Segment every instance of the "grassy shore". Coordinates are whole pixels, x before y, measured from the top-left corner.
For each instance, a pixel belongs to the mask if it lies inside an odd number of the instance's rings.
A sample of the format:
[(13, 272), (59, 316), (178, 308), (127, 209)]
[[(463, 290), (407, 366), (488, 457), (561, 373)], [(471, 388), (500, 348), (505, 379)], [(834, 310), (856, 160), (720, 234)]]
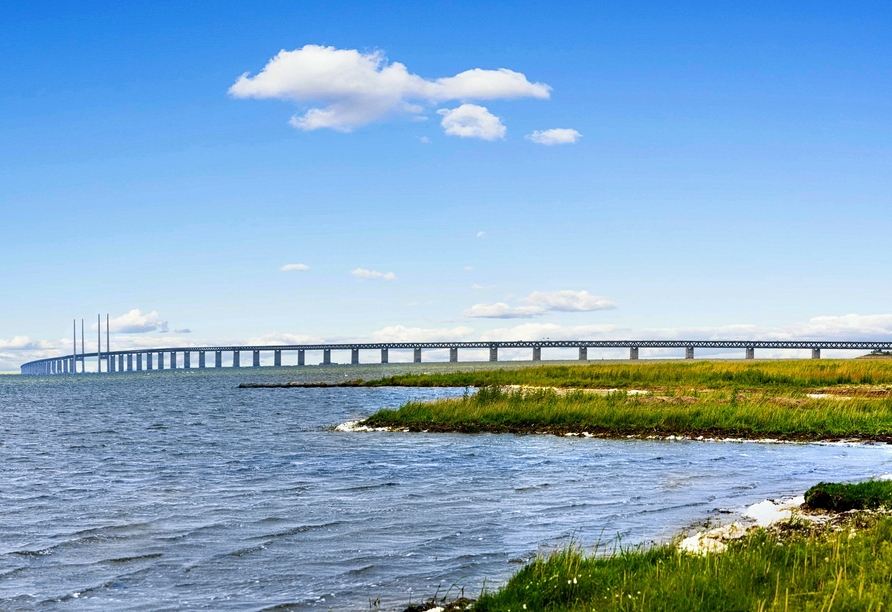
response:
[(546, 365), (509, 369), (500, 369), (424, 374), (403, 374), (361, 383), (366, 386), (471, 387), (520, 385), (574, 388), (603, 388), (691, 387), (725, 389), (767, 388), (800, 389), (846, 385), (892, 385), (892, 360), (789, 360), (785, 361), (765, 361), (619, 362), (591, 363), (576, 365)]
[(368, 418), (363, 425), (425, 431), (542, 433), (585, 433), (607, 437), (680, 435), (692, 437), (773, 438), (804, 441), (853, 438), (892, 441), (892, 365), (873, 361), (845, 361), (734, 363), (729, 362), (583, 365), (529, 368), (520, 370), (399, 376), (363, 384), (398, 384), (424, 386), (481, 386), (478, 392), (460, 398), (408, 403), (397, 410), (382, 410)]
[[(681, 552), (674, 543), (647, 549), (621, 550), (605, 555), (587, 555), (570, 548), (526, 565), (498, 592), (483, 595), (473, 606), (474, 612), (500, 612), (538, 610), (575, 612), (585, 610), (658, 612), (733, 611), (823, 611), (837, 610), (873, 612), (888, 609), (892, 601), (892, 519), (885, 513), (854, 512), (817, 524), (799, 518), (767, 529), (754, 529), (723, 552), (700, 555)], [(806, 493), (807, 501), (817, 489), (833, 491), (848, 498), (856, 510), (868, 509), (877, 499), (892, 500), (892, 482), (875, 482), (850, 485), (821, 483)], [(819, 502), (809, 510), (826, 510)]]

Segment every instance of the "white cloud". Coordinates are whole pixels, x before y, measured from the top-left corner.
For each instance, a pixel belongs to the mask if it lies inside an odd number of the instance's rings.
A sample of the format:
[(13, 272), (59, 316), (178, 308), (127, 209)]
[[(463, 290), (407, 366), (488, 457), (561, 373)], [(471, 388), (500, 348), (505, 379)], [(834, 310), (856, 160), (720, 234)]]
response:
[[(156, 311), (146, 314), (142, 314), (140, 309), (133, 309), (127, 313), (118, 317), (110, 319), (110, 331), (116, 333), (144, 333), (156, 331), (164, 333), (168, 331), (168, 321), (163, 321)], [(93, 324), (90, 329), (97, 330), (97, 324)]]
[(175, 333), (180, 334), (188, 334), (192, 333), (192, 330), (188, 328), (184, 328), (180, 329), (174, 329)]
[(442, 116), (441, 125), (447, 135), (452, 135), (464, 138), (479, 138), (485, 140), (492, 141), (504, 138), (507, 129), (501, 122), (500, 118), (489, 112), (487, 108), (473, 104), (464, 104), (454, 109), (441, 109), (436, 112)]
[(463, 270), (464, 269), (466, 271), (473, 271), (474, 269), (474, 267), (472, 266), (464, 266)]
[(281, 267), (281, 271), (304, 271), (309, 270), (309, 266), (301, 263), (295, 264), (286, 264)]
[(409, 328), (402, 325), (394, 325), (374, 332), (370, 335), (372, 342), (416, 342), (439, 341), (457, 341), (465, 339), (474, 334), (474, 329), (462, 326), (451, 328), (421, 328), (417, 327)]
[(892, 337), (892, 314), (868, 315), (849, 314), (840, 316), (820, 316), (812, 318), (805, 324), (795, 324), (779, 330), (780, 334), (798, 338), (870, 339), (882, 339)]
[(388, 281), (396, 280), (396, 275), (392, 272), (383, 273), (377, 271), (360, 268), (358, 268), (351, 271), (352, 275), (358, 278), (365, 279), (378, 279)]
[(402, 63), (389, 63), (381, 50), (362, 54), (359, 50), (310, 45), (290, 51), (282, 50), (266, 64), (260, 73), (252, 77), (245, 73), (230, 87), (229, 94), (238, 98), (274, 98), (306, 103), (320, 103), (327, 106), (310, 108), (305, 114), (293, 116), (290, 122), (297, 129), (308, 130), (327, 128), (345, 132), (396, 113), (418, 114), (424, 110), (423, 104), (434, 104), (450, 100), (488, 100), (527, 97), (548, 99), (552, 88), (542, 83), (530, 83), (524, 74), (506, 69), (491, 70), (473, 69), (449, 77), (430, 80), (411, 74)]
[(478, 231), (476, 235), (477, 238), (485, 238), (486, 234), (486, 232), (484, 231)]
[(524, 138), (536, 143), (548, 146), (563, 144), (575, 144), (582, 136), (579, 132), (573, 129), (561, 128), (555, 128), (541, 131), (536, 130)]
[[(322, 338), (316, 336), (274, 332), (257, 337), (253, 337), (248, 340), (246, 344), (260, 346), (315, 344), (325, 342)], [(237, 341), (232, 344), (239, 344)]]
[(576, 312), (603, 310), (616, 308), (616, 304), (602, 297), (591, 295), (586, 291), (562, 290), (551, 292), (543, 292), (535, 291), (521, 300), (525, 303), (541, 307), (546, 310), (553, 311)]
[(426, 136), (424, 136), (420, 138), (420, 142), (423, 144), (430, 144), (431, 142), (430, 138)]
[(543, 308), (536, 306), (520, 306), (514, 307), (502, 302), (491, 304), (484, 303), (476, 304), (463, 311), (463, 315), (467, 317), (480, 318), (498, 318), (502, 319), (517, 318), (528, 318), (540, 315), (545, 312)]
[[(485, 318), (529, 318), (543, 315), (548, 312), (560, 311), (565, 312), (584, 312), (616, 308), (615, 304), (605, 298), (592, 295), (585, 291), (563, 290), (562, 291), (546, 292), (535, 291), (521, 300), (528, 306), (512, 306), (503, 302), (492, 304), (476, 304), (462, 312), (465, 317)], [(484, 288), (475, 284), (473, 288)]]
[(599, 325), (564, 326), (548, 323), (528, 323), (508, 328), (498, 328), (482, 333), (480, 338), (485, 341), (506, 341), (517, 340), (530, 341), (547, 339), (552, 340), (599, 339), (626, 339), (617, 337), (619, 333), (626, 335), (628, 331), (609, 324)]
[(0, 349), (7, 350), (32, 350), (53, 348), (53, 344), (46, 341), (32, 341), (28, 336), (20, 335), (8, 340), (0, 339)]

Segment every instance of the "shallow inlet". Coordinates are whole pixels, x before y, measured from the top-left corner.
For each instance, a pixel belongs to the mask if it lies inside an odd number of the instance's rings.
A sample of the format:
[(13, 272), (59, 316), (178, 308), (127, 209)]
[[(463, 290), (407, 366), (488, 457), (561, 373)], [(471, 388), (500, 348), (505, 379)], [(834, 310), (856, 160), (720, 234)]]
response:
[[(174, 372), (151, 376), (36, 380), (4, 377), (0, 382), (3, 437), (0, 446), (0, 494), (5, 513), (0, 514), (0, 607), (23, 609), (131, 610), (170, 607), (216, 610), (253, 610), (284, 604), (305, 610), (368, 610), (369, 601), (380, 597), (381, 609), (393, 609), (456, 585), (476, 595), (484, 576), (492, 587), (507, 579), (529, 555), (575, 540), (584, 545), (621, 536), (624, 544), (666, 539), (693, 523), (767, 499), (797, 495), (819, 480), (850, 480), (892, 472), (892, 449), (885, 446), (834, 446), (611, 440), (530, 436), (334, 432), (329, 427), (408, 400), (463, 393), (462, 389), (236, 389), (239, 382), (291, 380), (298, 376), (334, 381), (357, 376), (356, 367), (255, 372)], [(364, 379), (385, 374), (379, 366), (361, 366)]]

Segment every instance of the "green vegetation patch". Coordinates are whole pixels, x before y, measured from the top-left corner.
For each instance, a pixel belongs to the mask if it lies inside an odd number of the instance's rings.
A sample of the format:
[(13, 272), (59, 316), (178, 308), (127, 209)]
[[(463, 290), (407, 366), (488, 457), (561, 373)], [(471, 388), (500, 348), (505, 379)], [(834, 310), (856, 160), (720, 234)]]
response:
[(871, 480), (864, 482), (848, 484), (822, 482), (810, 488), (805, 494), (806, 507), (813, 510), (823, 510), (835, 512), (843, 512), (853, 510), (863, 510), (883, 508), (892, 508), (892, 481)]
[(363, 424), (370, 426), (407, 428), (414, 431), (549, 433), (557, 434), (586, 432), (606, 437), (683, 435), (690, 436), (754, 438), (770, 437), (793, 440), (818, 440), (854, 438), (892, 441), (892, 398), (816, 399), (808, 399), (803, 394), (743, 393), (736, 390), (703, 392), (681, 391), (664, 395), (631, 395), (623, 391), (602, 395), (580, 391), (561, 393), (548, 389), (529, 391), (508, 391), (495, 387), (483, 387), (476, 394), (428, 402), (410, 402), (396, 410), (382, 410), (368, 418)]
[(853, 520), (860, 521), (857, 532), (827, 528), (817, 532), (793, 531), (780, 538), (776, 532), (758, 529), (733, 544), (724, 553), (699, 556), (680, 552), (672, 545), (589, 556), (571, 548), (525, 565), (500, 591), (482, 596), (473, 607), (475, 612), (582, 611), (698, 612), (703, 611), (822, 611), (837, 610), (873, 612), (888, 609), (892, 599), (892, 518), (866, 515)]
[(800, 389), (852, 385), (892, 385), (892, 361), (876, 360), (790, 360), (786, 361), (745, 362), (719, 361), (669, 362), (614, 362), (561, 365), (532, 366), (515, 369), (499, 369), (427, 374), (403, 374), (365, 382), (369, 386), (470, 387), (521, 385), (574, 388), (624, 388), (673, 387), (744, 388), (783, 388)]

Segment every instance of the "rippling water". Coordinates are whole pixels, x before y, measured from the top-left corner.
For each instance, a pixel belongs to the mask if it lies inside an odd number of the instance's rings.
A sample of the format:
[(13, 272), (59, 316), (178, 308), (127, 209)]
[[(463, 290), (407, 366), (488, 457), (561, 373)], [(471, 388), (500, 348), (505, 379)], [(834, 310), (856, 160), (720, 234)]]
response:
[(489, 586), (503, 582), (531, 555), (574, 539), (585, 545), (619, 536), (627, 543), (665, 539), (691, 523), (768, 498), (797, 494), (821, 479), (853, 479), (892, 472), (892, 454), (886, 446), (857, 447), (580, 439), (539, 436), (333, 432), (329, 427), (411, 399), (461, 394), (461, 389), (237, 389), (242, 381), (312, 379), (343, 380), (345, 372), (369, 378), (385, 373), (381, 367), (352, 367), (163, 373), (49, 378), (0, 377), (0, 607), (5, 609), (142, 610), (175, 609), (218, 610), (367, 610), (377, 598), (381, 609), (395, 609), (451, 587), (475, 595), (485, 577)]

